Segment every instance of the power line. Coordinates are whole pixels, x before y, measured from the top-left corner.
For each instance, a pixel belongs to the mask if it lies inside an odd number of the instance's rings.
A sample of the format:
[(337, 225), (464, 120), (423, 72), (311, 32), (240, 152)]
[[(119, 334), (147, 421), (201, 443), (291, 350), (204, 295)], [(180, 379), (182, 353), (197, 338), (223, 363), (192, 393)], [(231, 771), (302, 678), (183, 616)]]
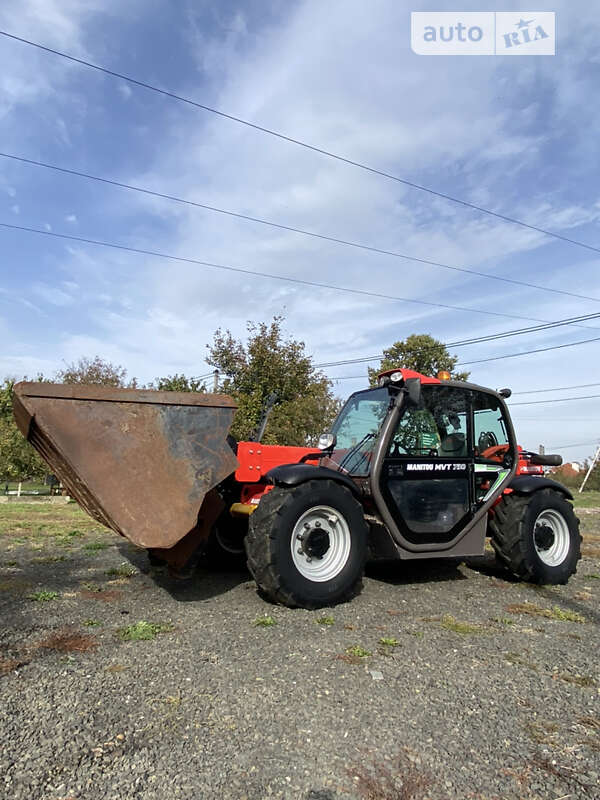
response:
[(600, 397), (600, 394), (584, 396), (563, 398), (547, 400), (535, 401), (522, 401), (515, 403), (511, 403), (510, 407), (525, 405), (535, 405), (551, 403), (557, 403), (573, 401), (580, 400), (584, 400), (596, 398)]
[(464, 267), (459, 267), (374, 246), (271, 221), (250, 215), (218, 207), (127, 183), (56, 165), (7, 153), (0, 152), (0, 157), (30, 165), (128, 190), (223, 215), (263, 225), (313, 238), (378, 254), (483, 278), (547, 292), (600, 303), (600, 298), (594, 297), (487, 273)]
[(567, 450), (571, 447), (590, 447), (596, 444), (596, 442), (580, 442), (576, 444), (554, 444), (548, 445), (548, 450)]
[[(480, 337), (475, 337), (454, 342), (443, 343), (446, 348), (451, 348), (485, 342), (503, 338), (537, 332), (567, 325), (574, 325), (579, 322), (592, 320), (599, 317), (600, 313), (597, 313), (545, 323), (540, 325), (492, 334)], [(379, 360), (384, 358), (385, 354), (381, 353), (372, 357), (362, 357), (332, 362), (326, 362), (314, 365), (316, 367), (323, 368), (363, 363)], [(415, 351), (420, 353), (438, 349), (439, 345), (430, 345), (425, 347), (419, 348)], [(588, 327), (578, 325), (576, 327)]]
[(323, 148), (274, 130), (175, 93), (155, 86), (146, 82), (79, 58), (30, 40), (0, 30), (0, 34), (7, 38), (35, 48), (124, 81), (231, 121), (351, 166), (379, 176), (492, 217), (592, 251), (600, 254), (600, 248), (562, 235), (486, 208), (408, 180), (393, 174), (327, 150)]
[(135, 247), (68, 234), (0, 222), (0, 227), (11, 230), (36, 234), (68, 241), (73, 241), (138, 254), (154, 257), (176, 262), (196, 265), (236, 273), (248, 275), (307, 286), (343, 292), (351, 294), (414, 304), (448, 310), (540, 322), (547, 321), (503, 312), (484, 310), (391, 295), (383, 293), (331, 284), (269, 273), (242, 267), (222, 264), (169, 254), (158, 251)]
[(551, 446), (547, 449), (556, 450), (561, 450), (587, 446), (596, 446), (598, 442), (586, 442), (584, 443), (580, 443), (572, 444), (557, 446)]
[(600, 341), (600, 337), (590, 339), (543, 348), (517, 353), (503, 355), (474, 361), (465, 362), (461, 362), (455, 366), (462, 366), (483, 363), (502, 359), (534, 354), (581, 345), (593, 342)]
[(600, 419), (594, 418), (584, 418), (579, 415), (575, 417), (566, 417), (562, 416), (553, 418), (535, 416), (534, 418), (519, 416), (517, 419), (517, 414), (521, 414), (520, 410), (515, 409), (512, 413), (513, 420), (517, 420), (519, 425), (522, 422), (534, 422), (546, 425), (549, 423), (561, 424), (568, 421), (571, 422), (590, 422), (596, 425), (600, 425)]
[(558, 387), (541, 389), (531, 390), (524, 390), (516, 392), (512, 392), (513, 396), (527, 394), (534, 394), (550, 392), (557, 391), (577, 389), (582, 388), (588, 388), (593, 387), (600, 386), (600, 383), (590, 383), (588, 384), (577, 385)]
[[(460, 362), (455, 366), (463, 366), (482, 363), (509, 358), (517, 357), (551, 351), (590, 343), (600, 341), (600, 336), (594, 338), (558, 345), (510, 354), (504, 354), (499, 356), (467, 362)], [(331, 380), (354, 380), (363, 379), (367, 376), (361, 375), (352, 376), (332, 377)], [(519, 405), (524, 403), (517, 403), (511, 405)], [(554, 401), (542, 401), (545, 402), (556, 402)]]

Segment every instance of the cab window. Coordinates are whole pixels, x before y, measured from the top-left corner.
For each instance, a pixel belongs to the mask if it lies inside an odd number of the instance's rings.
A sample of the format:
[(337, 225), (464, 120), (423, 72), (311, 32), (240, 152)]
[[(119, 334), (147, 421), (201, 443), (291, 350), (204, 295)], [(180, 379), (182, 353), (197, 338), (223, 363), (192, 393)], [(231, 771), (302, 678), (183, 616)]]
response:
[(376, 436), (384, 418), (389, 404), (389, 395), (386, 389), (379, 388), (356, 393), (348, 401), (342, 410), (332, 429), (337, 438), (337, 448), (345, 450), (354, 447), (365, 438), (372, 438)]
[(474, 393), (473, 400), (474, 426), (474, 453), (477, 460), (496, 463), (503, 463), (510, 449), (510, 444), (507, 425), (499, 400), (492, 395), (481, 393)]
[(372, 456), (378, 433), (389, 406), (389, 392), (382, 387), (355, 393), (348, 401), (340, 413), (331, 430), (336, 434), (337, 443), (331, 459), (352, 475), (365, 476), (369, 474)]
[(468, 458), (469, 450), (467, 432), (468, 396), (467, 391), (450, 386), (423, 386), (420, 406), (407, 406), (399, 422), (398, 427), (389, 447), (388, 456), (393, 457), (407, 456), (435, 458)]

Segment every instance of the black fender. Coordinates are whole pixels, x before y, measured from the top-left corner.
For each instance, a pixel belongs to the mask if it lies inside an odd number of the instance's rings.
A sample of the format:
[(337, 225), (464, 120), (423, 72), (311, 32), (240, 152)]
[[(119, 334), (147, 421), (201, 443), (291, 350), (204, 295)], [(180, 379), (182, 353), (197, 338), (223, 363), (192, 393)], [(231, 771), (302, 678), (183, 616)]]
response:
[(517, 475), (511, 481), (508, 488), (512, 489), (516, 493), (526, 495), (531, 494), (539, 490), (548, 488), (557, 491), (565, 496), (568, 500), (573, 500), (573, 496), (569, 490), (561, 484), (553, 480), (541, 476), (529, 475)]
[(296, 486), (311, 480), (331, 480), (341, 484), (350, 489), (355, 497), (360, 498), (360, 493), (355, 483), (348, 477), (337, 471), (326, 467), (302, 463), (277, 466), (266, 473), (265, 477), (268, 482), (277, 486), (290, 487)]

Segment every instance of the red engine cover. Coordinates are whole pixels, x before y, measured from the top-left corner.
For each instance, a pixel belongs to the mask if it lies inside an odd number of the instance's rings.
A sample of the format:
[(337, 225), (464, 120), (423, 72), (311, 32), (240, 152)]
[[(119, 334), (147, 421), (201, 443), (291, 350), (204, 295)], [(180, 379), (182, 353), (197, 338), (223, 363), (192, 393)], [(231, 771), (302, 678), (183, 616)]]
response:
[(237, 456), (240, 464), (235, 473), (236, 480), (241, 483), (253, 483), (260, 482), (266, 473), (273, 468), (285, 464), (297, 463), (306, 454), (316, 452), (317, 448), (294, 447), (288, 446), (266, 445), (255, 442), (238, 442)]

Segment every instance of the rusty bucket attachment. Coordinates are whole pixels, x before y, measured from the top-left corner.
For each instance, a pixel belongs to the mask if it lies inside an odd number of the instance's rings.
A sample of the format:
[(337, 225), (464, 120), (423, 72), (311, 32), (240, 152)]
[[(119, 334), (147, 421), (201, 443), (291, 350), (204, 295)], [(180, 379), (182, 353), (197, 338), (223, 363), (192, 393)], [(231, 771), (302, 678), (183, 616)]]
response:
[(217, 394), (183, 393), (78, 385), (21, 382), (15, 385), (13, 405), (16, 422), (22, 433), (40, 454), (70, 493), (93, 518), (143, 548), (160, 548), (164, 559), (175, 566), (182, 566), (209, 531), (223, 504), (213, 489), (237, 468), (238, 462), (226, 439), (236, 406), (232, 398)]

